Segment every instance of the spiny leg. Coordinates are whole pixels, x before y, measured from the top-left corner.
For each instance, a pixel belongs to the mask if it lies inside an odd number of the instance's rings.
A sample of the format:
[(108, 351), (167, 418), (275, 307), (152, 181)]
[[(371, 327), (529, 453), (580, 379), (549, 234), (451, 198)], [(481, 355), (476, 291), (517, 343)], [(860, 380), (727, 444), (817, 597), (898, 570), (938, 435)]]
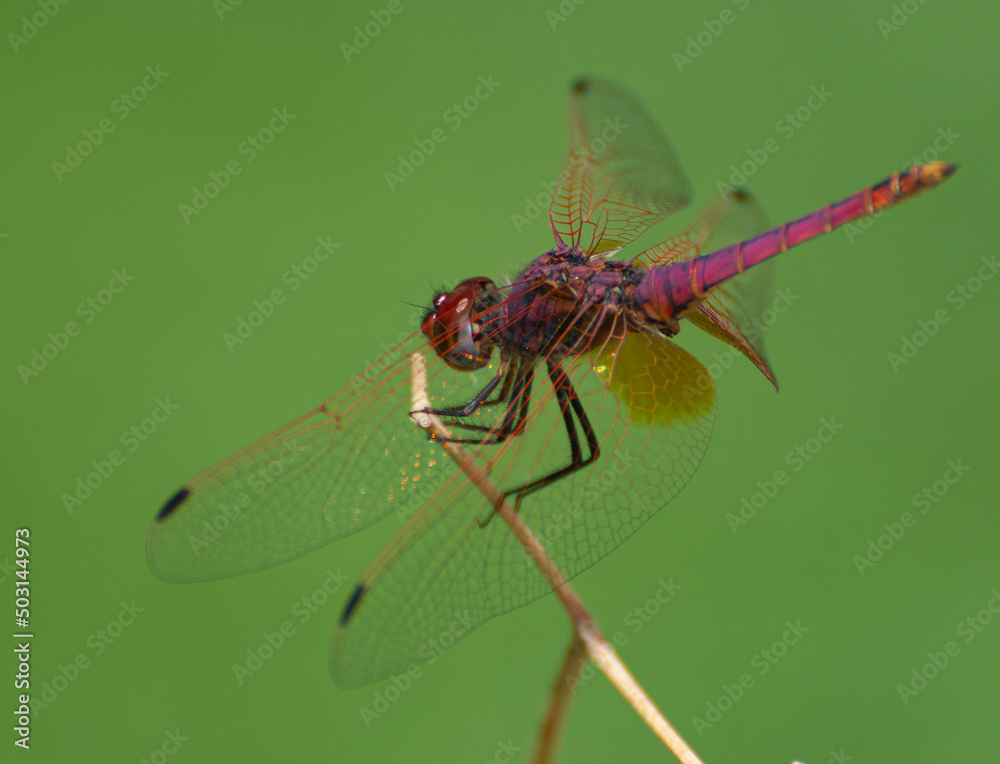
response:
[[(559, 364), (549, 361), (549, 375), (560, 404), (570, 443), (571, 459), (569, 464), (546, 475), (516, 488), (504, 491), (504, 498), (516, 494), (515, 511), (519, 510), (520, 503), (524, 497), (566, 476), (591, 464), (598, 458), (600, 451), (598, 439), (581, 402), (567, 375)], [(587, 458), (583, 459), (573, 419), (569, 412), (570, 407), (578, 420), (585, 436), (590, 454)]]
[[(471, 403), (459, 408), (436, 410), (430, 412), (440, 416), (466, 417), (477, 411), (479, 407), (489, 407), (508, 401), (511, 397), (511, 389), (524, 365), (519, 365), (520, 357), (516, 356), (512, 365), (501, 361), (501, 368), (505, 369), (503, 376), (503, 384), (495, 399), (481, 400), (484, 396), (482, 392), (476, 396), (473, 402), (479, 401), (478, 407), (471, 410)], [(474, 425), (452, 419), (445, 424), (468, 431), (489, 433), (493, 430), (493, 426)], [(512, 397), (515, 402), (520, 392), (518, 391)], [(474, 439), (460, 442), (482, 442)], [(494, 381), (492, 387), (496, 386)]]
[(457, 407), (438, 409), (429, 409), (428, 412), (437, 416), (458, 417), (462, 418), (471, 416), (482, 405), (497, 386), (502, 378), (504, 381), (499, 398), (486, 404), (491, 405), (503, 401), (505, 391), (509, 392), (509, 378), (513, 370), (509, 374), (506, 369), (501, 369), (484, 387), (474, 398), (464, 405)]
[[(468, 403), (462, 406), (442, 409), (427, 409), (428, 412), (438, 416), (466, 418), (470, 416), (480, 408), (494, 406), (508, 401), (513, 381), (518, 377), (520, 356), (517, 356), (512, 365), (502, 360), (497, 375)], [(458, 421), (452, 419), (445, 424), (469, 431), (490, 432), (495, 428), (488, 426), (476, 425)], [(498, 382), (502, 377), (503, 383), (495, 398), (487, 399), (488, 395), (496, 388)], [(476, 440), (463, 440), (458, 442), (477, 443), (482, 441)]]
[[(593, 463), (599, 457), (600, 447), (596, 434), (586, 414), (584, 407), (564, 370), (557, 362), (548, 361), (549, 375), (559, 404), (570, 445), (571, 457), (569, 464), (546, 475), (518, 487), (504, 491), (501, 501), (505, 501), (510, 496), (515, 496), (514, 512), (519, 512), (521, 502), (524, 497), (553, 483), (564, 477)], [(573, 414), (575, 414), (583, 431), (590, 454), (587, 458), (583, 459)], [(476, 520), (480, 527), (487, 525), (496, 513), (498, 507), (494, 507), (485, 521)]]
[(454, 421), (447, 424), (469, 431), (479, 431), (487, 434), (481, 438), (451, 438), (448, 442), (483, 445), (502, 444), (510, 435), (518, 435), (523, 431), (530, 406), (531, 392), (534, 376), (533, 368), (529, 365), (523, 365), (518, 370), (509, 405), (499, 426), (488, 427), (479, 425), (472, 425)]
[(549, 373), (564, 422), (569, 437), (571, 454), (571, 464), (579, 463), (582, 455), (575, 423), (571, 409), (570, 398), (565, 386), (558, 377), (554, 376), (552, 367), (550, 366)]

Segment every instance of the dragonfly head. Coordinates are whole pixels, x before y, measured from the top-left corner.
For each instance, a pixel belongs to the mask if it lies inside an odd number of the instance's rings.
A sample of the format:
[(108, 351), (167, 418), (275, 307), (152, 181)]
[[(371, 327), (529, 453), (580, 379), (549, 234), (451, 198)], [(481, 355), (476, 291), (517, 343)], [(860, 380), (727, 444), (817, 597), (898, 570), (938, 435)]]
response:
[(438, 294), (422, 320), (421, 329), (428, 338), (439, 356), (454, 370), (469, 371), (484, 367), (489, 363), (493, 343), (484, 340), (480, 334), (481, 327), (477, 320), (478, 315), (473, 313), (474, 306), (480, 313), (484, 306), (476, 301), (478, 297), (495, 289), (493, 282), (483, 277), (464, 280), (448, 293)]

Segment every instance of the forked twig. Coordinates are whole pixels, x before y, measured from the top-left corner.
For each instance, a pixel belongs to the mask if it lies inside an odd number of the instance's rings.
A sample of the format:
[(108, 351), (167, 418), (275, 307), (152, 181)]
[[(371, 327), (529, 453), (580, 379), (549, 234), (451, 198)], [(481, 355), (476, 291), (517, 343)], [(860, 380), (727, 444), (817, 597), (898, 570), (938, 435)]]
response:
[(564, 732), (565, 724), (576, 688), (588, 657), (586, 647), (574, 628), (572, 633), (570, 645), (553, 688), (547, 711), (543, 721), (533, 759), (534, 764), (547, 764), (553, 762)]
[[(436, 439), (508, 526), (543, 575), (569, 615), (574, 629), (574, 643), (579, 640), (590, 657), (656, 735), (673, 753), (682, 764), (703, 764), (698, 757), (666, 719), (634, 678), (603, 636), (584, 605), (563, 574), (528, 527), (504, 500), (502, 494), (460, 445), (450, 441), (450, 432), (436, 415), (430, 413), (430, 403), (426, 393), (426, 374), (423, 356), (417, 353), (412, 356), (412, 402), (411, 417), (415, 423)], [(565, 679), (580, 670), (584, 661), (576, 656), (577, 648), (572, 643), (551, 700), (535, 761), (547, 761), (542, 756), (552, 756), (571, 699), (559, 685), (570, 685)]]

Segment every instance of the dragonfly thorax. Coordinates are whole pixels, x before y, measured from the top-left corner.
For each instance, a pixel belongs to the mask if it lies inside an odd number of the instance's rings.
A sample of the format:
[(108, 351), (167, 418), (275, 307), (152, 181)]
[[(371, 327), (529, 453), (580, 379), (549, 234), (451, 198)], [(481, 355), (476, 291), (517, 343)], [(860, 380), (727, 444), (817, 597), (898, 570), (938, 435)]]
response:
[(500, 346), (514, 346), (523, 354), (541, 356), (556, 360), (588, 351), (604, 343), (611, 334), (622, 335), (637, 328), (628, 313), (629, 296), (643, 275), (627, 262), (590, 257), (575, 249), (556, 249), (541, 255), (519, 276), (503, 304), (506, 314), (498, 333)]

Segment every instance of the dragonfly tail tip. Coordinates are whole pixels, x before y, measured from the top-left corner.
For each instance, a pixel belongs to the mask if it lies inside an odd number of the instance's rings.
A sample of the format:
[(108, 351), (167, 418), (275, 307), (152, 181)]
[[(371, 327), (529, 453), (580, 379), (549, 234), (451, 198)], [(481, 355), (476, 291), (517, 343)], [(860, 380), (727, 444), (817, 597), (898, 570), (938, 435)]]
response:
[(942, 182), (947, 179), (959, 169), (959, 164), (939, 161), (933, 161), (920, 166), (919, 179), (920, 184), (926, 187), (934, 186)]

